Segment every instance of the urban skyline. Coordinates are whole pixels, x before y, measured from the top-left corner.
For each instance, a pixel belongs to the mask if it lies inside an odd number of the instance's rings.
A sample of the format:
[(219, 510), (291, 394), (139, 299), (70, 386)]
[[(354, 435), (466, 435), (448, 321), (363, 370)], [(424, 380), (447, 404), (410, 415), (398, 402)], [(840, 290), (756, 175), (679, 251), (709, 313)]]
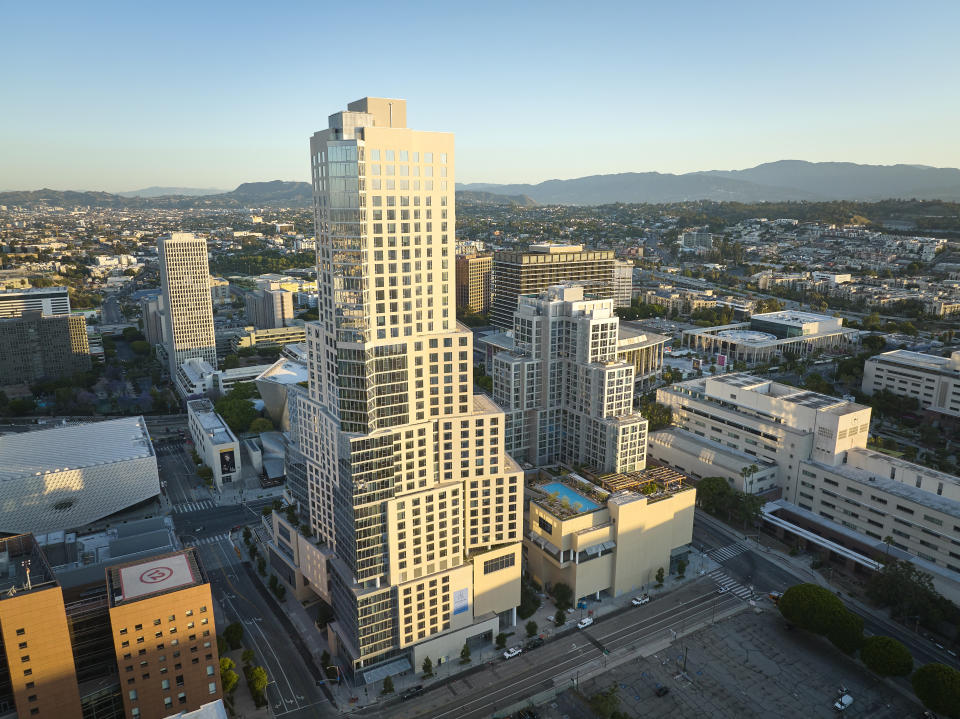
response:
[[(233, 188), (243, 181), (305, 178), (309, 170), (296, 148), (328, 108), (363, 90), (409, 99), (416, 111), (410, 123), (458, 131), (462, 181), (529, 182), (613, 172), (736, 169), (781, 159), (960, 166), (960, 148), (953, 140), (951, 119), (960, 111), (956, 94), (947, 92), (959, 60), (950, 32), (960, 12), (956, 3), (930, 2), (908, 6), (888, 3), (812, 3), (790, 9), (699, 3), (681, 8), (620, 3), (601, 13), (583, 13), (581, 5), (502, 5), (479, 11), (453, 8), (435, 13), (432, 2), (404, 8), (373, 4), (378, 24), (424, 47), (391, 57), (392, 76), (383, 76), (380, 51), (351, 59), (351, 73), (325, 78), (322, 93), (300, 81), (323, 62), (315, 50), (319, 31), (326, 56), (355, 54), (347, 35), (320, 31), (352, 21), (348, 9), (279, 5), (265, 15), (253, 4), (189, 6), (193, 33), (182, 33), (183, 7), (175, 4), (153, 14), (88, 12), (62, 2), (43, 15), (30, 4), (11, 7), (5, 21), (13, 31), (0, 51), (0, 61), (14, 69), (6, 93), (13, 111), (0, 118), (0, 189), (56, 188), (125, 191), (156, 185)], [(585, 117), (612, 113), (617, 119), (587, 143), (570, 142)], [(73, 108), (71, 123), (47, 109), (51, 95)], [(537, 125), (536, 138), (509, 130), (517, 122)], [(46, 52), (36, 53), (31, 44), (42, 32)], [(424, 74), (423, 57), (444, 58)], [(272, 38), (282, 39), (283, 53), (270, 52)], [(142, 22), (150, 22), (152, 40), (143, 41)], [(204, 51), (198, 56), (194, 38), (204, 37)], [(893, 100), (890, 88), (903, 88), (903, 97)]]

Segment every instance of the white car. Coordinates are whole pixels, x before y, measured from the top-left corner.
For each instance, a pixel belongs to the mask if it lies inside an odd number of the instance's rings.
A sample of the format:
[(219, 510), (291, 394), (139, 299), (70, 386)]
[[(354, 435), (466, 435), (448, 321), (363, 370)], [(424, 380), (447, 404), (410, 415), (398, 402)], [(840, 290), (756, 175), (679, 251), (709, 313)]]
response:
[(631, 602), (633, 606), (640, 606), (649, 602), (650, 602), (650, 598), (648, 594), (644, 594), (637, 597), (632, 598)]
[(592, 625), (594, 621), (593, 617), (586, 617), (579, 621), (577, 625), (577, 629), (584, 629)]
[(838, 698), (834, 704), (834, 709), (838, 711), (844, 711), (851, 706), (854, 701), (853, 697), (851, 695), (844, 693)]
[(522, 647), (518, 645), (517, 646), (511, 647), (505, 650), (503, 654), (504, 659), (509, 659), (519, 655), (522, 653)]

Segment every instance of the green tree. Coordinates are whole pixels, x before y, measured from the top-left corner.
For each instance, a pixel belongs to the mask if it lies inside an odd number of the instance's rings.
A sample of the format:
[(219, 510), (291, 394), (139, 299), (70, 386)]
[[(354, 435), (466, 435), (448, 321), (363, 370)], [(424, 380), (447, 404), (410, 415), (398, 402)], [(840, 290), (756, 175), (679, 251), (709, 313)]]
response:
[(243, 530), (242, 535), (244, 542), (250, 542), (252, 537), (252, 533), (249, 527), (244, 527)]
[(197, 469), (197, 475), (205, 481), (210, 481), (213, 477), (213, 470), (209, 467), (204, 465)]
[(660, 567), (657, 571), (655, 576), (657, 585), (657, 587), (662, 587), (664, 582), (664, 574), (665, 576), (664, 568)]
[(246, 665), (250, 664), (254, 661), (255, 657), (255, 652), (251, 649), (245, 649), (242, 653), (241, 657), (244, 664)]
[(688, 565), (687, 561), (683, 559), (679, 559), (677, 563), (677, 573), (680, 578), (684, 577), (686, 569)]
[(648, 421), (648, 431), (654, 431), (669, 427), (672, 423), (672, 408), (654, 401), (652, 402), (644, 402), (641, 406), (641, 413)]
[(563, 582), (559, 582), (553, 586), (552, 592), (557, 608), (563, 610), (570, 609), (573, 605), (573, 591), (571, 587)]
[(501, 650), (505, 648), (507, 639), (507, 634), (500, 632), (496, 637), (495, 642), (497, 649)]
[(786, 590), (778, 603), (778, 608), (783, 616), (790, 622), (802, 628), (817, 634), (826, 634), (835, 616), (846, 611), (842, 601), (828, 590), (816, 584), (805, 583), (792, 586)]
[(258, 417), (251, 422), (247, 432), (259, 434), (265, 432), (270, 432), (274, 430), (274, 425), (268, 418), (262, 417)]
[(243, 625), (237, 621), (227, 626), (223, 633), (223, 635), (231, 650), (240, 649), (244, 631)]
[(394, 686), (392, 677), (389, 675), (384, 678), (381, 694), (390, 694), (394, 692)]
[(215, 403), (215, 410), (235, 433), (244, 432), (258, 415), (257, 411), (248, 399), (242, 398), (232, 398), (228, 395)]
[(827, 638), (838, 648), (846, 653), (851, 654), (861, 647), (864, 641), (863, 632), (863, 618), (849, 611), (844, 608), (841, 612), (835, 612), (828, 621)]
[(15, 416), (23, 416), (31, 413), (36, 410), (36, 402), (31, 398), (18, 398), (10, 401), (8, 405), (8, 411)]
[(429, 657), (425, 657), (422, 666), (422, 671), (425, 678), (433, 677), (433, 663)]
[(133, 352), (141, 356), (148, 355), (151, 350), (151, 345), (147, 342), (143, 340), (137, 340), (130, 343), (130, 347)]
[(590, 697), (589, 702), (591, 708), (600, 719), (612, 719), (618, 710), (620, 701), (618, 696), (617, 685), (613, 684), (608, 689), (596, 693)]
[(696, 489), (696, 500), (705, 511), (711, 514), (718, 515), (726, 513), (732, 505), (736, 494), (724, 477), (713, 477), (705, 477), (697, 482)]
[(913, 658), (908, 648), (897, 640), (890, 637), (877, 635), (865, 640), (860, 653), (861, 658), (867, 667), (881, 676), (908, 676), (913, 668)]
[(538, 626), (535, 621), (531, 620), (526, 623), (525, 627), (527, 636), (532, 637), (536, 636), (538, 630)]
[(554, 621), (555, 625), (559, 627), (564, 625), (566, 621), (566, 614), (562, 609), (558, 609), (554, 616)]
[(269, 681), (266, 670), (261, 665), (247, 669), (246, 674), (247, 682), (252, 696), (257, 706), (262, 706), (265, 702), (264, 692)]
[(239, 367), (240, 365), (239, 357), (236, 354), (226, 355), (221, 364), (221, 369), (234, 369)]
[(911, 681), (915, 694), (928, 709), (938, 714), (955, 719), (960, 719), (960, 671), (940, 663), (930, 663), (923, 666), (913, 674)]
[(465, 642), (461, 650), (460, 657), (460, 664), (467, 664), (471, 662), (471, 652), (468, 643)]
[(235, 667), (235, 662), (227, 656), (220, 659), (220, 669), (221, 683), (224, 694), (229, 694), (234, 691), (239, 681), (239, 675), (233, 670)]

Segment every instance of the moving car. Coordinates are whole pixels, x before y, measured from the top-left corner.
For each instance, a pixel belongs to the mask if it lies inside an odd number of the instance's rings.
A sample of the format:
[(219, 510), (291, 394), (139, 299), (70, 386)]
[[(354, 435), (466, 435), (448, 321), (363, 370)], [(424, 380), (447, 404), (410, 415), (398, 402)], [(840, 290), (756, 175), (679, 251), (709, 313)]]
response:
[(511, 647), (505, 650), (503, 654), (504, 659), (508, 659), (512, 658), (521, 654), (523, 650), (521, 646), (517, 645), (518, 646)]
[(590, 626), (594, 623), (594, 619), (591, 617), (586, 617), (578, 622), (577, 627), (579, 629), (583, 629)]
[(419, 695), (423, 692), (423, 685), (416, 685), (403, 691), (400, 695), (400, 699), (404, 701), (408, 700), (415, 697)]
[(643, 594), (639, 596), (632, 598), (631, 602), (633, 606), (640, 606), (649, 602), (650, 598), (648, 594)]

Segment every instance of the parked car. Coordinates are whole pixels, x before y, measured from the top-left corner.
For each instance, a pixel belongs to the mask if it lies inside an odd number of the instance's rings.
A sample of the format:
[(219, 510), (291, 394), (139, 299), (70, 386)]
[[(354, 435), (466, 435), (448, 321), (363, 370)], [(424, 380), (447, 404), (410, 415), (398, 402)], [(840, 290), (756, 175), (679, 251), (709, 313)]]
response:
[(840, 711), (844, 711), (851, 706), (854, 701), (853, 697), (851, 695), (844, 693), (837, 699), (833, 706), (835, 710)]
[(643, 594), (639, 596), (632, 598), (631, 602), (633, 606), (640, 606), (649, 602), (650, 598), (648, 594)]
[(542, 637), (534, 637), (527, 641), (525, 647), (528, 650), (537, 648), (543, 646), (545, 642)]
[(577, 627), (579, 629), (584, 629), (590, 626), (594, 623), (594, 619), (591, 617), (586, 617), (578, 622)]
[(521, 654), (523, 650), (521, 646), (517, 645), (518, 646), (511, 647), (505, 650), (503, 654), (504, 659), (508, 659), (512, 658)]
[(405, 701), (420, 695), (423, 691), (423, 685), (417, 685), (404, 690), (400, 695), (400, 699)]
[(655, 690), (655, 695), (658, 697), (663, 697), (669, 693), (669, 688), (663, 685), (658, 684)]

